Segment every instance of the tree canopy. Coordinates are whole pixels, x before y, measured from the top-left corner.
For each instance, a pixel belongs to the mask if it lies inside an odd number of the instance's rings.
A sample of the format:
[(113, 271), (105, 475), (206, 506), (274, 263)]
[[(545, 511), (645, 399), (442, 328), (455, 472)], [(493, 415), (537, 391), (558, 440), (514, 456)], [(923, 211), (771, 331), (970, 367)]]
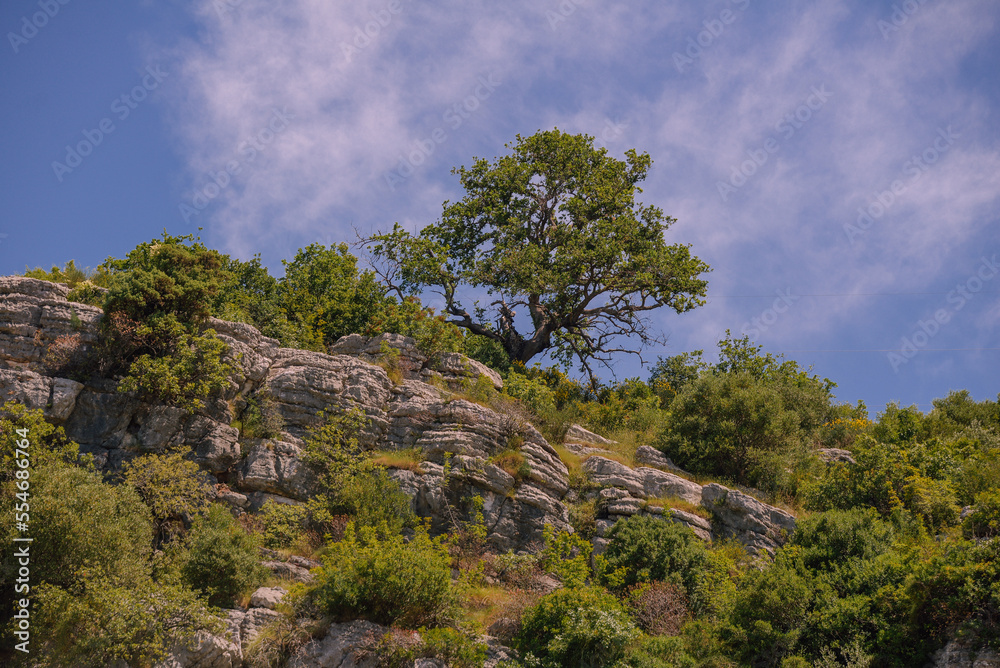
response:
[[(467, 195), (458, 202), (445, 202), (441, 219), (414, 236), (397, 226), (367, 240), (376, 257), (384, 262), (383, 277), (400, 295), (430, 288), (442, 293), (452, 323), (500, 343), (511, 361), (526, 362), (549, 348), (561, 362), (576, 360), (593, 376), (592, 361), (608, 364), (614, 352), (640, 353), (615, 340), (635, 336), (643, 345), (662, 342), (645, 313), (666, 306), (680, 313), (702, 304), (708, 282), (698, 277), (710, 269), (683, 244), (666, 245), (663, 232), (676, 221), (657, 208), (635, 201), (652, 162), (648, 154), (629, 149), (622, 161), (610, 156), (587, 135), (571, 135), (554, 128), (507, 144), (513, 152), (492, 161), (477, 157), (471, 168), (455, 168)], [(491, 300), (487, 308), (475, 303), (471, 309), (457, 294), (461, 285), (485, 291)]]

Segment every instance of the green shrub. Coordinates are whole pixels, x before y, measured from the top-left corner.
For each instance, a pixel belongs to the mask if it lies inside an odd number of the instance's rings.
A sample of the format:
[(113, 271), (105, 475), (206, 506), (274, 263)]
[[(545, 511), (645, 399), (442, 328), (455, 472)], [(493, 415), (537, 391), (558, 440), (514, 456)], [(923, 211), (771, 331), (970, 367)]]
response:
[(548, 667), (576, 666), (597, 668), (613, 664), (623, 653), (626, 646), (640, 634), (619, 601), (605, 590), (594, 587), (561, 589), (541, 598), (536, 605), (526, 610), (522, 619), (522, 629), (515, 639), (515, 647), (523, 653), (529, 653), (541, 661), (540, 665)]
[(228, 607), (234, 604), (239, 597), (253, 590), (263, 582), (268, 572), (260, 563), (259, 551), (260, 539), (244, 530), (227, 509), (220, 504), (212, 504), (205, 514), (196, 519), (189, 534), (189, 547), (180, 571), (186, 582), (194, 589), (202, 592), (209, 604)]
[(619, 586), (623, 588), (640, 583), (656, 581), (670, 582), (682, 586), (690, 598), (696, 598), (698, 580), (708, 563), (707, 547), (689, 528), (676, 523), (650, 517), (636, 515), (616, 523), (607, 535), (610, 541), (603, 556), (608, 573), (622, 569), (625, 575)]
[(625, 666), (629, 668), (697, 668), (702, 664), (686, 652), (684, 640), (678, 637), (644, 637), (629, 646), (618, 665)]
[(583, 587), (590, 573), (589, 559), (592, 548), (592, 544), (580, 536), (563, 531), (556, 532), (551, 525), (547, 525), (543, 528), (544, 548), (541, 559), (542, 567), (558, 577), (566, 587), (573, 588)]
[(305, 506), (279, 503), (269, 499), (263, 506), (258, 516), (263, 525), (263, 537), (264, 545), (270, 548), (286, 548), (298, 539), (306, 530), (306, 524), (309, 518), (309, 512)]
[(344, 413), (324, 418), (321, 424), (308, 434), (301, 458), (317, 475), (321, 491), (316, 500), (325, 505), (329, 515), (347, 514), (353, 517), (357, 526), (379, 526), (384, 524), (394, 532), (413, 523), (414, 518), (409, 499), (383, 467), (376, 465), (358, 442), (358, 433), (367, 420), (359, 408)]
[[(28, 409), (23, 403), (7, 402), (0, 406), (0, 482), (14, 480), (19, 467), (16, 461), (26, 461), (30, 470), (41, 468), (54, 463), (76, 463), (79, 457), (79, 446), (67, 437), (63, 428), (54, 426), (46, 420), (42, 409)], [(16, 456), (18, 448), (28, 453), (28, 457)]]
[(1000, 535), (1000, 490), (995, 490), (991, 492), (984, 492), (977, 495), (972, 512), (966, 517), (962, 524), (963, 534), (968, 538), (993, 538)]
[(141, 456), (125, 464), (123, 470), (123, 478), (125, 483), (135, 489), (149, 508), (162, 538), (167, 525), (173, 523), (176, 527), (185, 515), (192, 515), (203, 509), (207, 503), (209, 489), (206, 477), (197, 464), (185, 458), (187, 448), (164, 455), (150, 454)]
[(206, 398), (229, 387), (229, 377), (235, 370), (233, 366), (221, 360), (228, 346), (210, 329), (198, 335), (179, 334), (167, 352), (159, 355), (142, 354), (132, 363), (127, 374), (118, 385), (118, 392), (138, 392), (146, 396), (184, 409), (192, 413), (204, 407)]
[(341, 619), (362, 617), (381, 624), (397, 624), (411, 628), (421, 625), (436, 625), (448, 620), (457, 601), (451, 578), (451, 560), (447, 544), (440, 539), (431, 539), (423, 527), (418, 527), (412, 539), (407, 542), (402, 536), (368, 527), (362, 527), (357, 531), (349, 524), (343, 539), (330, 545), (317, 575), (313, 598), (321, 609)]
[(519, 372), (514, 367), (504, 379), (504, 392), (511, 397), (520, 401), (536, 415), (541, 416), (551, 414), (556, 410), (555, 393), (541, 379), (533, 378)]
[(422, 658), (434, 658), (444, 662), (450, 668), (481, 668), (486, 660), (488, 648), (486, 644), (479, 641), (467, 634), (452, 628), (438, 628), (434, 629), (420, 628), (421, 643), (417, 648), (408, 652), (408, 659)]
[(103, 668), (125, 662), (134, 666), (147, 666), (166, 658), (167, 651), (176, 644), (187, 644), (195, 640), (196, 632), (204, 631), (221, 635), (225, 633), (225, 622), (209, 612), (192, 591), (179, 587), (166, 585), (145, 578), (123, 585), (108, 581), (92, 581), (83, 590), (68, 590), (45, 583), (33, 591), (35, 611), (32, 620), (31, 654), (34, 666), (64, 666), (68, 668)]
[(285, 427), (283, 418), (271, 394), (266, 391), (260, 391), (251, 395), (247, 400), (246, 405), (241, 413), (241, 438), (278, 438)]

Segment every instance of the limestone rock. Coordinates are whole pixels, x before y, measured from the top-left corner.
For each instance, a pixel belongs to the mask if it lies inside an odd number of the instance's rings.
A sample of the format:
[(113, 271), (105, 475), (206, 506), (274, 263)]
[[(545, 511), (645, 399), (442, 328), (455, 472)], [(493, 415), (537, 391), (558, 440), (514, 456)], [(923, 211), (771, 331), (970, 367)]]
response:
[(635, 459), (637, 463), (648, 466), (677, 471), (683, 471), (674, 464), (671, 460), (658, 450), (649, 446), (639, 445), (636, 451)]
[(243, 664), (243, 652), (239, 644), (225, 638), (213, 635), (205, 631), (198, 631), (194, 643), (187, 646), (174, 647), (166, 659), (156, 664), (154, 668), (240, 668)]
[(389, 629), (367, 621), (354, 621), (346, 623), (335, 623), (330, 626), (325, 636), (319, 640), (313, 640), (304, 645), (288, 663), (288, 668), (375, 668), (377, 664), (376, 658), (371, 650), (374, 646)]
[(28, 297), (41, 300), (65, 300), (71, 289), (64, 285), (47, 281), (20, 276), (5, 276), (0, 278), (0, 298), (10, 295), (16, 297)]
[(703, 488), (702, 504), (712, 512), (714, 521), (713, 526), (716, 535), (735, 538), (746, 546), (750, 552), (757, 554), (763, 552), (773, 556), (775, 549), (784, 544), (794, 531), (796, 525), (794, 516), (782, 510), (763, 503), (739, 491), (729, 489), (713, 482)]
[(572, 424), (568, 428), (563, 440), (567, 442), (587, 443), (601, 445), (611, 445), (617, 442), (605, 438), (588, 430), (577, 424)]
[(435, 369), (445, 375), (457, 378), (468, 377), (475, 379), (480, 376), (484, 376), (489, 379), (495, 389), (499, 390), (503, 388), (503, 381), (499, 374), (485, 365), (460, 353), (445, 353), (440, 355)]
[(646, 467), (633, 469), (619, 462), (599, 456), (592, 456), (583, 463), (583, 470), (587, 472), (594, 483), (599, 485), (624, 489), (637, 498), (673, 497), (694, 503), (700, 503), (702, 499), (702, 491), (701, 486), (674, 474)]
[(287, 593), (285, 589), (278, 587), (259, 587), (251, 596), (249, 604), (249, 608), (264, 608), (272, 610), (280, 603)]
[(301, 448), (293, 444), (274, 439), (247, 439), (241, 445), (247, 453), (237, 471), (237, 485), (244, 490), (266, 492), (304, 501), (308, 500), (315, 478), (299, 458)]
[(850, 451), (842, 449), (832, 448), (822, 448), (817, 451), (820, 458), (824, 460), (827, 464), (842, 463), (854, 464), (856, 463)]
[(48, 403), (51, 392), (52, 380), (27, 369), (22, 368), (18, 369), (0, 369), (0, 401), (4, 402), (11, 401), (23, 403), (30, 409), (45, 409)]
[(54, 420), (60, 422), (65, 421), (72, 413), (76, 405), (76, 400), (83, 388), (83, 384), (73, 380), (64, 378), (54, 378), (52, 382), (52, 392), (47, 413)]
[(995, 650), (985, 647), (974, 649), (964, 642), (958, 639), (953, 639), (944, 647), (934, 654), (932, 668), (1000, 668), (1000, 655)]
[(665, 518), (688, 527), (701, 539), (707, 541), (711, 541), (713, 537), (712, 530), (712, 526), (709, 520), (694, 514), (676, 509), (666, 509), (669, 511), (664, 513)]
[(260, 632), (265, 627), (279, 618), (280, 614), (273, 610), (265, 608), (249, 608), (239, 621), (239, 638), (242, 649), (246, 651), (252, 641)]

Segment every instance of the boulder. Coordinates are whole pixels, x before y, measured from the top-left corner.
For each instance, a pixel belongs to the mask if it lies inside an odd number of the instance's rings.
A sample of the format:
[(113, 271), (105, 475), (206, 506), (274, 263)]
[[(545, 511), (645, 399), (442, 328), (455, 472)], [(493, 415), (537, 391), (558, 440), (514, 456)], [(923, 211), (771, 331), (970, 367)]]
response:
[(310, 641), (300, 648), (287, 664), (289, 668), (374, 668), (379, 664), (372, 650), (375, 645), (390, 629), (367, 621), (351, 621), (353, 622), (331, 624), (324, 638)]
[(301, 448), (296, 445), (275, 439), (247, 439), (241, 443), (241, 449), (247, 453), (237, 470), (236, 484), (241, 490), (266, 492), (304, 501), (308, 499), (315, 482), (314, 476), (299, 459)]
[(988, 647), (981, 647), (977, 648), (967, 639), (954, 639), (949, 642), (933, 656), (931, 668), (1000, 668), (1000, 654)]
[(671, 460), (658, 450), (649, 446), (639, 445), (636, 451), (635, 459), (638, 464), (652, 467), (677, 471), (683, 471), (674, 464)]
[(588, 473), (594, 483), (601, 486), (622, 488), (637, 498), (673, 497), (693, 503), (700, 503), (702, 499), (702, 486), (674, 474), (647, 467), (633, 469), (619, 462), (600, 456), (592, 456), (583, 463), (583, 470)]
[(264, 608), (274, 610), (283, 599), (287, 593), (285, 589), (278, 587), (259, 587), (251, 596), (249, 604), (249, 608)]
[(585, 443), (601, 445), (612, 445), (617, 442), (605, 438), (582, 427), (576, 424), (571, 424), (564, 435), (564, 443), (574, 442), (577, 443)]
[(155, 668), (240, 668), (243, 664), (243, 651), (238, 643), (219, 636), (210, 634), (205, 631), (198, 631), (194, 642), (185, 646), (175, 646), (170, 652), (167, 658), (155, 664)]
[(764, 553), (773, 556), (775, 550), (786, 542), (796, 528), (795, 518), (790, 513), (763, 503), (739, 491), (729, 489), (714, 482), (703, 487), (702, 504), (713, 513), (713, 531), (715, 535), (734, 538), (745, 545), (751, 553), (757, 554)]
[(832, 448), (820, 448), (817, 452), (820, 458), (824, 460), (827, 464), (842, 463), (854, 464), (856, 463), (850, 451), (842, 449)]

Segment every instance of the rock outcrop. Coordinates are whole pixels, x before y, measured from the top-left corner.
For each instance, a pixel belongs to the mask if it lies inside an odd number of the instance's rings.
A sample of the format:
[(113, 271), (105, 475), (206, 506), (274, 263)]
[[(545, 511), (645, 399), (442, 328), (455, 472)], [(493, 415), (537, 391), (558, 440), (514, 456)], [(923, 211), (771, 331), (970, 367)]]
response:
[[(360, 408), (369, 423), (359, 438), (365, 447), (385, 451), (415, 448), (423, 459), (415, 471), (401, 469), (390, 472), (412, 497), (414, 510), (440, 531), (450, 529), (474, 496), (482, 496), (490, 543), (497, 549), (521, 549), (540, 543), (545, 525), (569, 530), (567, 508), (560, 502), (568, 488), (568, 470), (543, 436), (520, 418), (455, 396), (484, 378), (490, 387), (503, 387), (498, 373), (457, 353), (427, 357), (411, 338), (390, 334), (369, 338), (358, 335), (345, 336), (326, 353), (284, 348), (249, 325), (212, 319), (207, 323), (228, 346), (227, 356), (236, 368), (228, 391), (195, 414), (118, 392), (115, 382), (95, 377), (84, 383), (50, 375), (45, 356), (53, 342), (73, 336), (72, 354), (82, 359), (98, 337), (101, 309), (68, 302), (66, 286), (20, 277), (0, 277), (0, 397), (43, 409), (48, 418), (61, 424), (103, 470), (113, 471), (140, 453), (160, 453), (178, 445), (190, 446), (195, 460), (222, 485), (215, 494), (237, 511), (256, 510), (269, 498), (288, 503), (308, 499), (316, 481), (299, 459), (308, 433), (328, 415), (345, 409)], [(235, 421), (248, 396), (268, 394), (284, 425), (278, 438), (244, 438)], [(496, 455), (513, 450), (525, 461), (514, 476), (492, 462)], [(386, 368), (400, 373), (394, 382)]]
[(993, 649), (986, 647), (974, 649), (966, 642), (956, 639), (950, 641), (945, 647), (934, 654), (932, 668), (1000, 668), (1000, 655)]

